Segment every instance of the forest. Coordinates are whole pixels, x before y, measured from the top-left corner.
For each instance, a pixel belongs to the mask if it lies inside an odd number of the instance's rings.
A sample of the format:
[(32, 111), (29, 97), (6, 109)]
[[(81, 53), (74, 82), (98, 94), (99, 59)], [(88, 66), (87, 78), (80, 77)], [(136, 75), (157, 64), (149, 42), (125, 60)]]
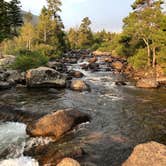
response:
[[(9, 3), (2, 0), (0, 8), (1, 14), (0, 21), (1, 27), (0, 31), (1, 53), (15, 55), (23, 54), (27, 51), (29, 51), (33, 54), (37, 54), (38, 61), (33, 65), (40, 65), (40, 63), (46, 63), (48, 59), (55, 57), (61, 57), (66, 52), (70, 50), (76, 50), (87, 49), (93, 51), (97, 50), (107, 52), (114, 56), (119, 56), (126, 57), (128, 61), (135, 69), (139, 69), (151, 67), (153, 68), (158, 65), (166, 72), (165, 66), (166, 62), (166, 54), (165, 56), (166, 48), (166, 14), (163, 5), (165, 1), (159, 0), (155, 1), (151, 0), (136, 0), (131, 6), (133, 10), (130, 14), (123, 19), (123, 31), (120, 33), (107, 32), (105, 29), (99, 32), (92, 32), (91, 27), (92, 21), (87, 17), (83, 18), (81, 25), (77, 28), (72, 28), (66, 31), (60, 16), (62, 2), (60, 0), (52, 1), (47, 0), (47, 6), (43, 6), (39, 18), (38, 23), (34, 25), (32, 23), (32, 15), (30, 11), (22, 16), (20, 0), (13, 0)], [(18, 69), (23, 69), (20, 65), (20, 61), (23, 61), (24, 71), (30, 67), (34, 67), (29, 64), (32, 59), (33, 58), (24, 56), (18, 56), (15, 66)]]

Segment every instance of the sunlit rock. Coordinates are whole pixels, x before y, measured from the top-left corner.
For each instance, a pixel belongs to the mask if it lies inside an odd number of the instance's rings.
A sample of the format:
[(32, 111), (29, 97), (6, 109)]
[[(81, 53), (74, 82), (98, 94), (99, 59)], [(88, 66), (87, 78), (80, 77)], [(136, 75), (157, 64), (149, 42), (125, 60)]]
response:
[(127, 160), (122, 166), (165, 166), (166, 164), (166, 146), (158, 143), (156, 142), (148, 142), (150, 143), (141, 144), (136, 146), (133, 151), (129, 158)]

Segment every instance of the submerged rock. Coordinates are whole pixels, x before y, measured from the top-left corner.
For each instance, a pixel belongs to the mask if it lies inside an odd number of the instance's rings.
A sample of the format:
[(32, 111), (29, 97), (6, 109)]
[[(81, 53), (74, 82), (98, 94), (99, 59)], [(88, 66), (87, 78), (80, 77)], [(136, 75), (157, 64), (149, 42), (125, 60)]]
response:
[(28, 72), (27, 70), (26, 77), (26, 81), (27, 87), (35, 88), (36, 86), (36, 88), (49, 87), (60, 88), (64, 88), (66, 84), (66, 77), (55, 70), (47, 67), (40, 67), (38, 68), (29, 70)]
[(24, 155), (27, 156), (31, 156), (36, 159), (39, 163), (39, 165), (43, 166), (47, 165), (52, 166), (56, 166), (61, 161), (65, 158), (67, 157), (67, 158), (71, 157), (72, 158), (78, 158), (82, 157), (85, 153), (83, 147), (84, 146), (79, 143), (73, 143), (75, 144), (64, 143), (63, 145), (60, 139), (59, 142), (51, 142), (45, 145), (38, 146), (34, 146), (30, 149), (26, 149), (24, 152)]
[(93, 71), (98, 71), (100, 67), (101, 66), (97, 63), (92, 63), (88, 65), (88, 68)]
[(69, 71), (69, 76), (77, 78), (81, 78), (85, 75), (83, 73), (79, 71), (78, 71), (73, 70)]
[(87, 85), (87, 83), (85, 81), (81, 80), (72, 80), (70, 85), (70, 89), (72, 90), (79, 91), (89, 91), (90, 89), (89, 85)]
[(159, 85), (157, 81), (155, 80), (157, 79), (151, 78), (143, 78), (139, 80), (138, 80), (136, 84), (137, 87), (140, 88), (157, 88)]
[(150, 143), (141, 144), (136, 146), (133, 151), (129, 158), (127, 160), (122, 166), (165, 166), (166, 164), (166, 146), (158, 143), (156, 142), (148, 142)]
[(8, 82), (0, 81), (0, 90), (4, 90), (9, 89), (12, 87), (12, 86), (13, 85)]
[(123, 86), (127, 85), (127, 83), (123, 81), (117, 81), (116, 80), (115, 85), (119, 86)]
[(94, 58), (90, 58), (88, 61), (90, 65), (91, 64), (97, 62), (98, 59), (96, 57), (92, 57)]
[(72, 129), (79, 124), (85, 122), (89, 121), (90, 119), (89, 115), (86, 114), (72, 109), (69, 109), (65, 110), (59, 110), (51, 114), (49, 114), (43, 117), (35, 122), (31, 122), (33, 123), (28, 125), (26, 130), (28, 135), (36, 137), (37, 136), (50, 136), (55, 138), (56, 139), (57, 139)]
[(64, 158), (61, 162), (56, 165), (59, 166), (80, 166), (80, 164), (75, 160), (71, 158)]
[(47, 65), (50, 69), (51, 68), (61, 73), (66, 72), (67, 72), (67, 68), (65, 64), (61, 62), (54, 61), (50, 61), (50, 63), (49, 61)]

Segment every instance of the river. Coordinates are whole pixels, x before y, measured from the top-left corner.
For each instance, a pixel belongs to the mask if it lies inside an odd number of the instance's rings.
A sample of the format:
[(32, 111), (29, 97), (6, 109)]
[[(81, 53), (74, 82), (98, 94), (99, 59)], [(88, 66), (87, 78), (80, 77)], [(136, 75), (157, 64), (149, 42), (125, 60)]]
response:
[[(51, 146), (55, 146), (57, 149), (63, 147), (64, 152), (67, 148), (80, 146), (84, 151), (84, 155), (77, 158), (83, 165), (110, 166), (120, 166), (127, 158), (130, 154), (134, 146), (141, 143), (153, 140), (166, 144), (166, 110), (166, 89), (140, 89), (135, 87), (133, 83), (127, 82), (127, 86), (116, 86), (114, 81), (121, 79), (125, 79), (123, 75), (117, 74), (116, 75), (111, 72), (102, 71), (96, 72), (92, 72), (79, 69), (79, 64), (70, 66), (70, 68), (79, 70), (85, 74), (84, 80), (91, 86), (91, 92), (75, 92), (68, 89), (62, 90), (49, 89), (37, 90), (29, 90), (25, 88), (19, 88), (3, 91), (0, 92), (0, 105), (13, 105), (23, 110), (27, 110), (33, 114), (46, 114), (59, 109), (72, 107), (91, 115), (93, 121), (81, 125), (58, 142), (51, 142)], [(34, 159), (38, 159), (39, 154), (24, 153), (25, 149), (37, 140), (27, 137), (25, 130), (26, 126), (24, 123), (14, 122), (3, 122), (1, 118), (0, 131), (0, 166), (37, 166), (40, 164)], [(44, 144), (50, 144), (49, 139), (40, 138), (43, 140), (40, 143), (44, 141)], [(30, 157), (25, 155), (30, 154)]]

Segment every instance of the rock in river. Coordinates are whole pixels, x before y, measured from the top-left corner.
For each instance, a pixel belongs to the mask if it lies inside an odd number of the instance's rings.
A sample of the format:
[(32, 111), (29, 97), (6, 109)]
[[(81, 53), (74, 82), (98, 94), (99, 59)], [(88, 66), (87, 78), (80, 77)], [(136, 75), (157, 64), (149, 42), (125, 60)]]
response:
[(112, 63), (112, 67), (118, 71), (121, 71), (123, 68), (123, 63), (119, 61), (116, 61)]
[(80, 91), (89, 91), (90, 89), (89, 85), (87, 85), (85, 81), (81, 80), (72, 80), (70, 85), (70, 89), (73, 90), (82, 92)]
[(27, 134), (28, 134), (35, 137), (38, 136), (49, 136), (54, 138), (57, 139), (63, 135), (67, 132), (71, 130), (76, 126), (81, 123), (89, 121), (90, 119), (89, 115), (86, 114), (73, 109), (67, 109), (65, 110), (59, 110), (51, 114), (49, 114), (41, 118), (35, 122), (33, 122), (27, 126)]
[(71, 158), (65, 158), (58, 164), (56, 165), (59, 166), (80, 166), (80, 164), (75, 160)]
[(67, 73), (69, 73), (69, 76), (77, 78), (82, 78), (84, 75), (82, 72), (73, 70), (71, 70)]
[(0, 81), (0, 90), (4, 90), (9, 89), (13, 86), (8, 82)]
[(55, 70), (47, 67), (40, 67), (38, 68), (29, 70), (28, 72), (27, 70), (26, 77), (26, 83), (27, 87), (36, 88), (34, 87), (40, 88), (45, 87), (60, 88), (64, 88), (66, 85), (66, 77)]
[(166, 164), (166, 146), (158, 143), (156, 142), (148, 142), (150, 143), (141, 144), (136, 146), (133, 151), (131, 155), (127, 160), (122, 166), (165, 166)]
[(157, 88), (159, 85), (157, 81), (155, 80), (157, 79), (151, 78), (143, 78), (139, 80), (138, 81), (136, 84), (137, 87), (140, 88)]

